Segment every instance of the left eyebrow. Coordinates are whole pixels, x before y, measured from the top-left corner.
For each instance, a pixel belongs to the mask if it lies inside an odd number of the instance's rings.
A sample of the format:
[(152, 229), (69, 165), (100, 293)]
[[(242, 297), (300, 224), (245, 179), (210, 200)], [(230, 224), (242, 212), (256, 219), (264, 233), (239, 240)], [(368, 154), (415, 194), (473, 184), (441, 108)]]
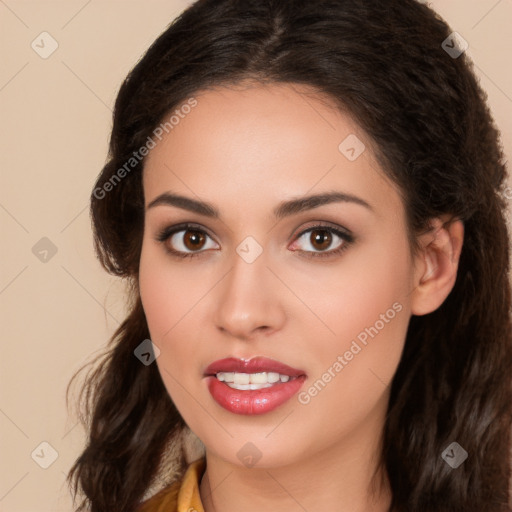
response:
[[(364, 207), (371, 211), (374, 211), (372, 206), (364, 200), (351, 194), (334, 191), (315, 195), (306, 196), (281, 202), (274, 210), (274, 216), (279, 219), (335, 202), (353, 203)], [(213, 218), (220, 218), (220, 213), (212, 204), (187, 197), (172, 193), (167, 192), (160, 195), (148, 204), (147, 209), (162, 205), (173, 206)]]
[(307, 196), (282, 202), (278, 206), (274, 211), (275, 217), (279, 219), (302, 212), (303, 211), (319, 207), (330, 203), (339, 202), (353, 203), (364, 207), (373, 212), (373, 207), (364, 200), (351, 194), (334, 191), (320, 194)]

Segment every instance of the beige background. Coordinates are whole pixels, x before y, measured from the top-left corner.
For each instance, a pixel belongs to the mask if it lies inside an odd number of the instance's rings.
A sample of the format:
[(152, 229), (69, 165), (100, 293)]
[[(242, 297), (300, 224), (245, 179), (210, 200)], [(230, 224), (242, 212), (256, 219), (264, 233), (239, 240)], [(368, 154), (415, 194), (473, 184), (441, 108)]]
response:
[[(71, 511), (72, 507), (64, 476), (80, 451), (85, 437), (73, 414), (68, 415), (64, 403), (65, 388), (75, 370), (98, 354), (123, 317), (122, 283), (104, 274), (94, 257), (88, 215), (88, 198), (95, 178), (105, 161), (114, 99), (122, 79), (154, 39), (189, 2), (185, 0), (149, 1), (106, 1), (102, 0), (58, 1), (28, 1), (0, 0), (0, 62), (1, 162), (0, 221), (2, 237), (2, 267), (0, 277), (0, 299), (2, 334), (0, 365), (0, 512)], [(465, 39), (502, 134), (506, 157), (512, 156), (512, 0), (436, 0), (432, 4)], [(58, 42), (58, 49), (45, 60), (30, 45), (45, 30)], [(45, 255), (45, 241), (34, 254), (32, 248), (46, 236), (58, 251)], [(51, 462), (51, 450), (40, 443), (48, 442), (59, 455), (46, 470), (38, 465)], [(50, 46), (49, 36), (44, 36), (46, 51)]]

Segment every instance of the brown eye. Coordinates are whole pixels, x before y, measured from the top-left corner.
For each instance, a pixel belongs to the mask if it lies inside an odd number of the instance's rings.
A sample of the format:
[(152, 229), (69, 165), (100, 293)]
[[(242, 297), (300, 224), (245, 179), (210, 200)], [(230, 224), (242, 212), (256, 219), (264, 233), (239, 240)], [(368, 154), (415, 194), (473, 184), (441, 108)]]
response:
[(326, 230), (316, 229), (310, 232), (310, 242), (313, 247), (318, 250), (322, 251), (328, 249), (332, 243), (333, 238), (331, 233)]
[(206, 232), (200, 229), (193, 227), (175, 227), (164, 230), (156, 239), (165, 244), (167, 251), (173, 254), (183, 256), (193, 256), (204, 252), (208, 249), (215, 249), (219, 247)]
[(192, 250), (196, 250), (201, 249), (205, 242), (206, 238), (202, 232), (190, 230), (185, 230), (183, 238), (183, 243), (186, 248)]
[(317, 225), (305, 230), (297, 237), (293, 244), (293, 250), (302, 253), (306, 256), (334, 256), (345, 250), (350, 244), (354, 242), (354, 238), (352, 234), (330, 226)]

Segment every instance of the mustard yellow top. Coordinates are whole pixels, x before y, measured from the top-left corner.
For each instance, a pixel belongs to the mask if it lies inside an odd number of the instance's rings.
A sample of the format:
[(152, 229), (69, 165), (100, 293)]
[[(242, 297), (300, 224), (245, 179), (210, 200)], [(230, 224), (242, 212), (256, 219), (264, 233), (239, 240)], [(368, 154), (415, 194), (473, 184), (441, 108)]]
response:
[(206, 461), (204, 457), (190, 463), (182, 479), (175, 482), (169, 486), (163, 489), (143, 503), (137, 508), (137, 512), (204, 512), (200, 497), (199, 488), (199, 484), (206, 467)]

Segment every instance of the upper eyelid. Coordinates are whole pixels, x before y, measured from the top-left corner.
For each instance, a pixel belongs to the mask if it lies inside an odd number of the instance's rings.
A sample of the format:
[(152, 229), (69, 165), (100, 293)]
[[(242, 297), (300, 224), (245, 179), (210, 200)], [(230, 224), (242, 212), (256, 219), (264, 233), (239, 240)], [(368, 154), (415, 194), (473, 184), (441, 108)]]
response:
[[(348, 236), (353, 234), (350, 229), (340, 226), (328, 221), (310, 221), (313, 223), (309, 226), (303, 227), (293, 230), (290, 236), (297, 236), (316, 228), (323, 228), (337, 230), (344, 233)], [(200, 224), (187, 222), (171, 226), (165, 227), (159, 230), (159, 234), (165, 231), (174, 234), (178, 232), (196, 229), (205, 233), (215, 240), (215, 236), (212, 235), (209, 230)]]
[(323, 228), (327, 230), (339, 231), (340, 232), (347, 236), (353, 236), (351, 231), (349, 229), (339, 225), (336, 225), (333, 223), (325, 221), (312, 221), (311, 225), (294, 230), (290, 236), (295, 237), (301, 236), (305, 233), (315, 229)]

